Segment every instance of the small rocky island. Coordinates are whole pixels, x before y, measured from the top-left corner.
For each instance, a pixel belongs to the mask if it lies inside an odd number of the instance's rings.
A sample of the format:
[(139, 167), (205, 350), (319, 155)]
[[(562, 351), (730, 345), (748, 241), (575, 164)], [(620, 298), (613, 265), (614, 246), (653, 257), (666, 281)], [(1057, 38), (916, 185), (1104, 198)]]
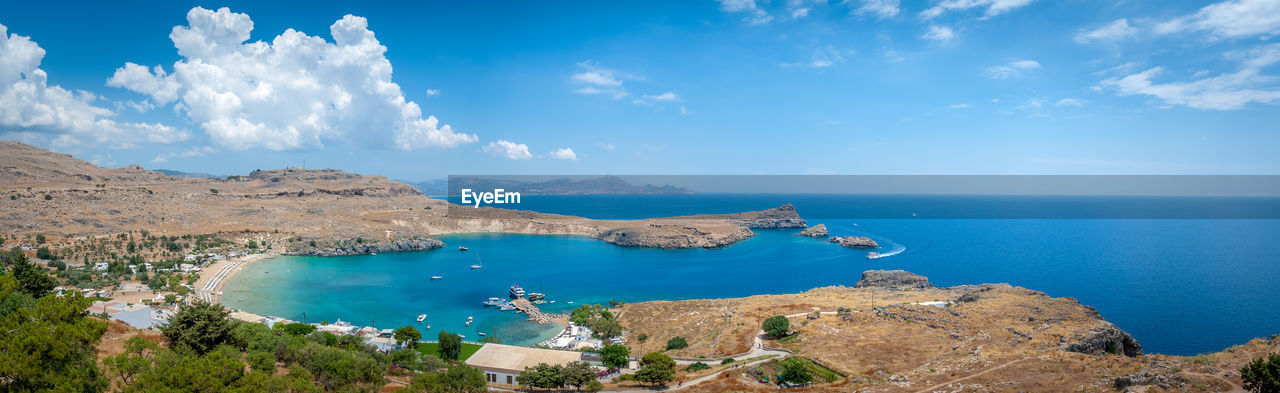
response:
[(819, 224), (814, 226), (807, 228), (795, 235), (797, 236), (812, 237), (828, 237), (829, 235), (827, 227), (823, 224)]
[(838, 236), (829, 238), (830, 242), (839, 244), (839, 245), (850, 248), (878, 248), (880, 247), (877, 242), (867, 237), (853, 236), (845, 236), (843, 237)]

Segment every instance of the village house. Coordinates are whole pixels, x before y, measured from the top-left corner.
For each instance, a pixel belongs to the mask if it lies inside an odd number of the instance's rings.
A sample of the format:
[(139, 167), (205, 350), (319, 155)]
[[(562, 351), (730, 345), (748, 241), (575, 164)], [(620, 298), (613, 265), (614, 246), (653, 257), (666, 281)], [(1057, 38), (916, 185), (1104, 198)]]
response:
[(487, 382), (494, 384), (516, 385), (515, 377), (527, 367), (531, 367), (543, 363), (562, 366), (575, 361), (582, 361), (582, 352), (554, 350), (496, 344), (489, 343), (483, 346), (466, 360), (464, 364), (484, 371)]
[(105, 314), (112, 320), (118, 320), (138, 329), (146, 329), (156, 327), (165, 324), (172, 315), (172, 311), (161, 309), (156, 309), (146, 305), (134, 304), (133, 305), (120, 301), (96, 301), (87, 310), (92, 313)]

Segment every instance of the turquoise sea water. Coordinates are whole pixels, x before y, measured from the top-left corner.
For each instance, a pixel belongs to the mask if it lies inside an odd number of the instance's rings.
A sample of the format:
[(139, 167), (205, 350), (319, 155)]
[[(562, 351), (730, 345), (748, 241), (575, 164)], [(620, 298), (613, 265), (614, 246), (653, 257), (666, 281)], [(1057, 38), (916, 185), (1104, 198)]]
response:
[[(1075, 297), (1136, 337), (1150, 353), (1189, 354), (1214, 351), (1258, 337), (1280, 333), (1280, 314), (1274, 306), (1280, 295), (1280, 219), (1161, 219), (1069, 218), (1005, 219), (971, 218), (935, 219), (862, 218), (839, 198), (803, 196), (539, 197), (532, 207), (541, 211), (620, 219), (682, 214), (763, 209), (792, 201), (811, 224), (827, 223), (833, 235), (867, 235), (885, 245), (879, 252), (901, 252), (878, 260), (865, 260), (866, 251), (847, 249), (816, 239), (794, 237), (795, 230), (757, 230), (758, 236), (719, 250), (669, 250), (625, 248), (584, 237), (501, 234), (462, 234), (441, 236), (447, 247), (430, 251), (342, 257), (280, 257), (250, 265), (224, 288), (224, 304), (255, 313), (312, 321), (341, 320), (386, 328), (415, 324), (430, 338), (443, 329), (477, 339), (481, 331), (517, 345), (536, 343), (553, 335), (559, 327), (535, 325), (519, 315), (480, 306), (487, 297), (505, 297), (508, 285), (519, 284), (557, 301), (543, 308), (553, 312), (590, 302), (728, 297), (801, 291), (824, 285), (853, 285), (865, 269), (903, 269), (927, 276), (938, 286), (1004, 281), (1059, 296)], [(946, 212), (975, 211), (974, 201), (901, 200), (896, 209)], [(1150, 206), (1151, 202), (1093, 200), (1071, 208), (1100, 218), (1110, 216), (1097, 210), (1129, 205)], [(1236, 203), (1213, 202), (1230, 209), (1273, 214), (1270, 200), (1249, 200)], [(997, 217), (1002, 204), (1026, 211), (1028, 205), (987, 200), (978, 203)], [(1043, 217), (1078, 216), (1081, 212), (1042, 213)], [(426, 312), (428, 321), (417, 325), (415, 317)], [(478, 255), (485, 268), (471, 270)], [(468, 315), (476, 319), (470, 328), (463, 325)], [(1188, 208), (1175, 202), (1169, 210)], [(428, 280), (438, 273), (444, 280)]]

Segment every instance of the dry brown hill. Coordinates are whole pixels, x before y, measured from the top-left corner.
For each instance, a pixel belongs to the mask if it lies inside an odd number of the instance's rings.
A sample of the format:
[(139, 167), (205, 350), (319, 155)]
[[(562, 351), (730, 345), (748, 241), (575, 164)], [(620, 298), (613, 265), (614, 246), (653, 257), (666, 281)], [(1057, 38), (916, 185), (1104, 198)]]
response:
[(74, 157), (15, 142), (0, 142), (0, 165), (7, 179), (0, 191), (0, 232), (23, 240), (43, 233), (57, 247), (60, 242), (141, 230), (168, 236), (219, 234), (243, 242), (252, 240), (292, 254), (331, 255), (434, 248), (442, 245), (433, 235), (462, 232), (498, 232), (544, 234), (571, 234), (592, 236), (618, 245), (668, 248), (721, 247), (754, 235), (749, 228), (800, 226), (804, 223), (790, 206), (758, 212), (727, 215), (629, 221), (606, 221), (503, 209), (462, 207), (427, 197), (411, 186), (379, 176), (354, 174), (332, 169), (284, 169), (255, 171), (246, 176), (219, 179), (171, 177), (133, 165), (118, 169), (104, 169)]
[[(766, 318), (777, 315), (788, 315), (794, 333), (783, 339), (764, 339), (764, 346), (792, 350), (795, 356), (810, 359), (846, 376), (838, 381), (795, 390), (799, 392), (957, 392), (1176, 391), (1180, 392), (1235, 391), (1241, 383), (1238, 370), (1248, 361), (1280, 350), (1280, 335), (1269, 340), (1258, 339), (1219, 353), (1190, 357), (1144, 354), (1136, 340), (1098, 315), (1097, 311), (1071, 298), (1052, 298), (1043, 293), (1005, 284), (988, 284), (940, 288), (860, 283), (859, 287), (825, 287), (794, 294), (768, 295), (723, 299), (645, 302), (625, 305), (616, 311), (626, 331), (633, 355), (663, 350), (670, 337), (685, 337), (690, 347), (666, 352), (672, 356), (714, 358), (748, 351)], [(695, 392), (754, 392), (777, 391), (774, 384), (761, 384), (745, 374), (748, 370), (730, 368), (715, 379), (689, 390)], [(942, 307), (926, 304), (935, 301), (952, 302)], [(648, 336), (642, 343), (636, 338), (642, 332)], [(685, 380), (703, 376), (683, 374)], [(842, 307), (852, 311), (838, 313)]]

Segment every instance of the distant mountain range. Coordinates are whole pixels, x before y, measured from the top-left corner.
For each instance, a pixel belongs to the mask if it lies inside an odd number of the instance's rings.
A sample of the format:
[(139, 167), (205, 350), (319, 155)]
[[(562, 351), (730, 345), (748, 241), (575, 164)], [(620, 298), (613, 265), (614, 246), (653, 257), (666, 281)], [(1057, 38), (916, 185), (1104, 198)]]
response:
[(510, 191), (515, 191), (527, 195), (575, 195), (598, 194), (692, 194), (687, 188), (668, 185), (635, 185), (618, 176), (605, 176), (597, 178), (577, 179), (563, 178), (541, 181), (526, 181), (507, 179), (474, 178), (470, 177), (452, 179), (452, 185), (448, 180), (438, 179), (421, 182), (405, 182), (428, 195), (439, 196), (447, 194), (452, 190), (455, 195), (463, 188), (469, 188), (475, 190), (490, 190), (500, 188)]
[(186, 172), (182, 171), (165, 169), (153, 169), (155, 171), (168, 176), (187, 178), (223, 178), (226, 176), (221, 176), (205, 173)]

